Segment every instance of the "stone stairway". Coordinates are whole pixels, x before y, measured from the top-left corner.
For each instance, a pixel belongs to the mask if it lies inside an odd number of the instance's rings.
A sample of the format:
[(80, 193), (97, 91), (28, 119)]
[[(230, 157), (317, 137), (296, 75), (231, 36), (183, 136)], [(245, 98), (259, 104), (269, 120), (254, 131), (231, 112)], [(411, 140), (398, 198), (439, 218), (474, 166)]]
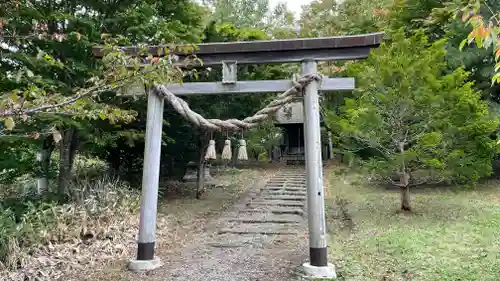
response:
[(247, 234), (276, 235), (288, 235), (299, 234), (299, 231), (305, 223), (304, 217), (306, 196), (305, 179), (305, 172), (301, 169), (287, 169), (278, 173), (266, 183), (264, 187), (258, 193), (251, 196), (244, 202), (237, 207), (236, 210), (224, 218), (219, 223), (219, 234), (236, 234), (243, 235)]
[(288, 168), (278, 172), (263, 186), (256, 186), (253, 193), (243, 198), (205, 228), (206, 236), (198, 238), (198, 242), (193, 240), (189, 250), (185, 251), (179, 260), (171, 263), (160, 273), (150, 278), (155, 281), (171, 280), (182, 281), (291, 281), (296, 279), (290, 275), (297, 266), (302, 263), (307, 256), (307, 225), (305, 215), (306, 192), (305, 181), (305, 172), (303, 168)]

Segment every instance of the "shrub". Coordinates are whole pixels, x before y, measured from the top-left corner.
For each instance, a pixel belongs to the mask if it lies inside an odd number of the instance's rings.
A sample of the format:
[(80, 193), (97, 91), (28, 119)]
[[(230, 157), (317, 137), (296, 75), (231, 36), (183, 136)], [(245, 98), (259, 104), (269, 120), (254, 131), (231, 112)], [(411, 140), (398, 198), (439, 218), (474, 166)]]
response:
[(332, 112), (328, 117), (328, 122), (339, 132), (344, 152), (354, 152), (369, 148), (376, 150), (378, 154), (363, 162), (375, 178), (400, 187), (402, 195), (401, 209), (407, 211), (411, 210), (409, 188), (416, 185), (452, 180), (461, 184), (474, 184), (482, 177), (490, 175), (492, 170), (491, 163), (496, 147), (496, 142), (491, 138), (498, 126), (498, 121), (488, 110), (488, 105), (471, 83), (466, 82), (468, 75), (462, 68), (447, 74), (444, 48), (445, 40), (430, 43), (424, 34), (420, 33), (405, 39), (404, 32), (400, 31), (392, 35), (391, 41), (383, 44), (371, 54), (368, 60), (350, 65), (348, 75), (358, 78), (359, 83), (352, 98), (346, 98), (339, 114)]

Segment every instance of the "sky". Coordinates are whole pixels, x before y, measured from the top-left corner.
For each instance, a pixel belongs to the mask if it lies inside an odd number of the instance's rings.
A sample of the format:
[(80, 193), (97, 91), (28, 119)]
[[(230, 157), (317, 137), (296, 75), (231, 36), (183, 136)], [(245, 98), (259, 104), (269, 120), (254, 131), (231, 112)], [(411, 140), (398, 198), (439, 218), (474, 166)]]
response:
[(299, 15), (301, 10), (301, 6), (309, 3), (313, 1), (311, 0), (269, 0), (269, 1), (271, 8), (274, 8), (277, 4), (281, 2), (285, 2), (290, 10), (297, 15)]

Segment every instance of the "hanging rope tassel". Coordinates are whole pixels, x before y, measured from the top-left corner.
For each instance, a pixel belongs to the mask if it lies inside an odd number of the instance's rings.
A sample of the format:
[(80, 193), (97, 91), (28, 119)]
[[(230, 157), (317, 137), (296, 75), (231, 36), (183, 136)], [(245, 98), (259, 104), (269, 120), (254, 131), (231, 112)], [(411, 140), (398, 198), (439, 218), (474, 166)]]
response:
[(216, 140), (210, 140), (209, 143), (209, 145), (206, 152), (205, 159), (207, 160), (214, 159), (215, 161), (216, 157), (215, 142), (215, 141)]
[(246, 144), (246, 141), (242, 139), (241, 139), (239, 144), (240, 144), (238, 151), (238, 160), (248, 160)]
[(230, 160), (232, 159), (231, 142), (228, 138), (226, 141), (225, 139), (225, 145), (223, 149), (222, 155), (222, 159), (225, 160)]

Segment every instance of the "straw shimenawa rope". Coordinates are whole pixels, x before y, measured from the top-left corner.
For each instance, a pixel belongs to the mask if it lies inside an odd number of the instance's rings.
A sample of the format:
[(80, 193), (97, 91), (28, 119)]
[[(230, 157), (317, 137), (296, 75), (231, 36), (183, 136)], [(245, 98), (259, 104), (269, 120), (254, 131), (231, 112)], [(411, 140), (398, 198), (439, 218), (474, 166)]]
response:
[(167, 102), (171, 104), (176, 111), (189, 121), (195, 124), (196, 126), (201, 127), (207, 130), (216, 131), (226, 130), (229, 131), (238, 131), (244, 129), (248, 129), (256, 126), (263, 121), (269, 118), (270, 115), (276, 112), (282, 107), (292, 101), (294, 97), (301, 94), (303, 89), (310, 83), (313, 81), (321, 81), (322, 77), (320, 74), (315, 73), (305, 75), (298, 79), (291, 88), (281, 94), (274, 100), (253, 115), (242, 120), (234, 119), (223, 120), (217, 119), (206, 119), (199, 114), (191, 110), (187, 102), (171, 93), (164, 85), (155, 85), (152, 89), (154, 93), (164, 98)]

